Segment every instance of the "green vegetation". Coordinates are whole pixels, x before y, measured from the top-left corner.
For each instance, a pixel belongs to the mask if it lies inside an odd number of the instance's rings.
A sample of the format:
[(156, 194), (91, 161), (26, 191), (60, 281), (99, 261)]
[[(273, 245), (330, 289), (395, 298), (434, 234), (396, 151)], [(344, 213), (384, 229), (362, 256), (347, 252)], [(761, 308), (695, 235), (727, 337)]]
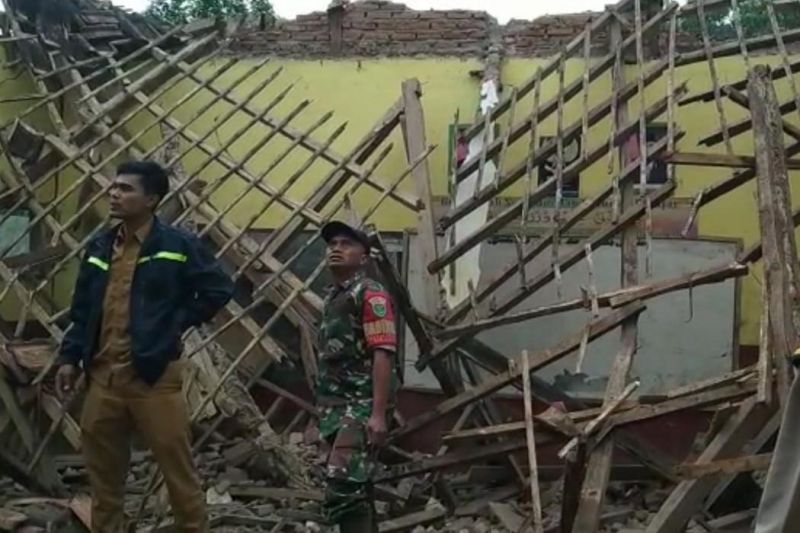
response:
[[(749, 38), (767, 35), (772, 35), (772, 28), (768, 12), (767, 4), (773, 0), (738, 0), (738, 11), (706, 8), (706, 23), (711, 41), (716, 42), (723, 42), (737, 39), (734, 17), (738, 17), (745, 38)], [(800, 28), (800, 8), (794, 6), (790, 9), (775, 7), (776, 16), (780, 29), (785, 30)], [(701, 28), (698, 16), (694, 15), (682, 20), (681, 27), (682, 31), (699, 36), (701, 35)]]
[(259, 16), (263, 22), (271, 23), (275, 18), (274, 10), (269, 0), (153, 0), (147, 10), (148, 14), (156, 17), (170, 24), (181, 24), (195, 19), (249, 15)]

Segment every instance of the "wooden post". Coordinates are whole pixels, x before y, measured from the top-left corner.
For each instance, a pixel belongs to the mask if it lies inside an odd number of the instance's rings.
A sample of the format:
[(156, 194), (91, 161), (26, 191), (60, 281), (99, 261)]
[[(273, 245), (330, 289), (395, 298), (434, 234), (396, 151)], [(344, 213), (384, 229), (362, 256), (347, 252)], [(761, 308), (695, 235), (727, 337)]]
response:
[[(743, 403), (736, 414), (729, 419), (709, 445), (697, 459), (696, 463), (703, 464), (722, 459), (733, 457), (740, 452), (742, 448), (766, 423), (771, 413), (771, 409), (751, 399)], [(703, 500), (715, 487), (717, 481), (713, 476), (680, 483), (673, 491), (648, 526), (646, 533), (670, 533), (682, 530), (695, 512), (702, 506)]]
[(791, 206), (791, 194), (787, 166), (787, 159), (783, 141), (783, 123), (770, 73), (769, 66), (757, 65), (749, 73), (748, 97), (752, 116), (755, 148), (760, 226), (763, 246), (764, 282), (768, 292), (770, 345), (774, 358), (773, 363), (777, 370), (778, 384), (778, 396), (782, 406), (789, 389), (791, 372), (786, 359), (798, 346), (798, 333), (800, 329), (800, 310), (797, 306), (798, 282), (800, 275)]
[[(597, 530), (606, 489), (609, 480), (614, 446), (614, 438), (610, 437), (599, 444), (590, 457), (585, 476), (579, 504), (572, 531), (576, 533)], [(604, 406), (608, 405), (621, 395), (626, 386), (637, 343), (637, 331), (638, 315), (633, 315), (622, 323), (622, 346), (613, 363), (604, 399)], [(621, 236), (621, 279), (622, 287), (630, 287), (638, 284), (638, 227), (634, 224), (625, 229)], [(621, 187), (621, 211), (625, 211), (635, 203), (635, 192), (634, 183), (630, 181)], [(622, 26), (616, 19), (611, 26), (610, 45), (612, 49), (616, 48), (622, 40)], [(612, 119), (623, 125), (627, 120), (627, 102), (620, 102), (617, 116)], [(616, 90), (624, 85), (624, 72), (616, 71), (613, 75), (613, 84)], [(621, 168), (626, 165), (626, 155), (623, 144), (619, 158)], [(636, 16), (640, 18), (639, 0), (636, 0)], [(637, 41), (641, 42), (641, 35), (637, 35)]]
[(527, 447), (528, 451), (532, 514), (532, 528), (534, 533), (540, 533), (543, 531), (541, 502), (539, 492), (538, 471), (533, 421), (532, 401), (531, 399), (532, 393), (530, 379), (530, 363), (527, 351), (523, 351), (522, 358), (522, 374)]
[[(412, 173), (417, 195), (425, 206), (419, 213), (418, 233), (419, 249), (417, 253), (421, 254), (423, 265), (428, 265), (437, 259), (437, 238), (433, 204), (433, 196), (428, 163), (426, 161), (416, 167)], [(424, 115), (420, 99), (421, 87), (417, 79), (403, 81), (402, 88), (402, 95), (404, 106), (404, 112), (401, 124), (405, 142), (407, 159), (412, 162), (427, 150)], [(441, 385), (444, 392), (449, 396), (455, 395), (460, 387), (457, 359), (449, 355), (444, 364), (438, 363), (431, 367)], [(440, 308), (440, 281), (438, 275), (425, 275), (423, 279), (423, 292), (422, 299), (417, 305), (422, 312), (430, 316), (436, 316)]]

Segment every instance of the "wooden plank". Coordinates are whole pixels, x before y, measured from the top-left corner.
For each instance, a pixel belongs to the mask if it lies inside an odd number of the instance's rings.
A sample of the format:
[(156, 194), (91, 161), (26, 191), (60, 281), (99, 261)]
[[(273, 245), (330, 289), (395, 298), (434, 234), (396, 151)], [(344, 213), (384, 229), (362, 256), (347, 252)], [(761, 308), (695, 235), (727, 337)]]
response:
[[(433, 206), (433, 194), (429, 167), (427, 160), (416, 166), (412, 173), (417, 195), (425, 205), (418, 214), (418, 236), (419, 248), (416, 252), (422, 255), (423, 264), (430, 264), (438, 258), (436, 223)], [(407, 162), (410, 164), (419, 158), (428, 148), (426, 139), (424, 114), (421, 101), (422, 89), (418, 80), (412, 79), (402, 83), (402, 95), (404, 106), (401, 124), (405, 142)], [(439, 275), (423, 276), (422, 300), (416, 303), (420, 310), (430, 316), (436, 316), (442, 305), (442, 289)], [(460, 389), (460, 375), (458, 363), (454, 356), (439, 362), (431, 368), (445, 393), (449, 396), (455, 395)]]
[[(679, 105), (683, 106), (698, 102), (713, 100), (713, 91), (708, 91), (706, 92), (700, 93), (687, 98), (681, 101)], [(770, 76), (773, 81), (785, 78), (787, 74), (787, 70), (783, 67), (778, 67), (771, 71)], [(740, 91), (746, 89), (748, 82), (746, 77), (743, 79), (726, 85), (726, 87)], [(800, 60), (791, 63), (789, 72), (794, 73), (800, 72)]]
[[(507, 439), (492, 443), (469, 447), (460, 447), (456, 451), (440, 456), (409, 462), (391, 467), (390, 472), (379, 478), (384, 481), (423, 474), (427, 472), (446, 469), (456, 466), (475, 463), (526, 449), (527, 441), (524, 435), (525, 425), (523, 421), (498, 425), (496, 428), (480, 428), (486, 434), (495, 436), (506, 435)], [(611, 416), (608, 420), (608, 427), (614, 428), (663, 416), (671, 413), (693, 408), (697, 409), (740, 400), (753, 395), (756, 386), (740, 384), (681, 398), (666, 401), (651, 405), (640, 405)], [(563, 441), (563, 437), (550, 434), (536, 433), (537, 445)], [(475, 438), (477, 430), (466, 430), (452, 436)], [(585, 420), (577, 426), (581, 430), (590, 416), (580, 415)], [(545, 424), (541, 429), (548, 429)]]
[(575, 518), (579, 509), (581, 489), (586, 473), (587, 446), (585, 442), (579, 442), (576, 450), (567, 457), (564, 466), (563, 481), (562, 485), (563, 489), (562, 503), (561, 507), (560, 532), (565, 532), (572, 531)]
[[(583, 243), (583, 247), (579, 246), (559, 258), (562, 272), (579, 262), (585, 255), (587, 249), (586, 244), (595, 249), (643, 216), (646, 210), (646, 204), (640, 203), (626, 211), (617, 222), (610, 222), (599, 229)], [(531, 295), (552, 281), (555, 277), (554, 268), (547, 268), (530, 282), (527, 287), (522, 287), (503, 302), (495, 304), (493, 314), (501, 314), (507, 312)], [(665, 200), (670, 197), (675, 187), (675, 183), (669, 183), (649, 194), (651, 206), (655, 207)], [(419, 370), (423, 369), (428, 362), (446, 353), (459, 343), (461, 339), (457, 338), (438, 348), (427, 358), (421, 357), (416, 365)], [(611, 194), (614, 186), (610, 186), (601, 196)], [(460, 308), (456, 307), (451, 314), (454, 321)], [(594, 202), (596, 198), (588, 201)], [(575, 217), (579, 218), (576, 212)]]
[(42, 393), (40, 401), (43, 409), (51, 420), (55, 421), (63, 416), (61, 431), (74, 450), (79, 451), (81, 448), (81, 429), (79, 425), (66, 411), (70, 404), (63, 404), (55, 397), (46, 393)]
[[(491, 377), (483, 382), (480, 386), (469, 389), (452, 398), (445, 400), (434, 409), (409, 420), (406, 425), (393, 435), (394, 438), (410, 433), (419, 429), (455, 410), (479, 400), (508, 385), (520, 377), (521, 373), (519, 363), (513, 368), (509, 368), (506, 372)], [(532, 371), (561, 358), (573, 351), (579, 346), (584, 334), (584, 327), (580, 330), (567, 337), (554, 347), (534, 353), (531, 357), (530, 366)], [(586, 327), (590, 341), (606, 333), (615, 327), (626, 318), (641, 313), (645, 306), (640, 303), (636, 303), (589, 323)]]
[[(728, 126), (728, 130), (731, 137), (745, 133), (752, 129), (752, 121), (749, 116)], [(700, 140), (698, 144), (702, 144), (706, 146), (713, 146), (721, 142), (722, 134), (719, 131)], [(781, 104), (779, 108), (782, 115), (791, 112), (797, 108), (796, 104), (793, 100), (782, 104)], [(727, 91), (731, 89), (729, 85), (727, 88), (723, 88), (723, 91)]]
[[(420, 99), (423, 91), (418, 79), (403, 81), (403, 101), (405, 108), (401, 123), (406, 146), (406, 156), (409, 163), (413, 162), (421, 154), (425, 152), (427, 143), (425, 139), (425, 117)], [(436, 242), (436, 222), (433, 211), (433, 192), (431, 186), (430, 172), (427, 160), (415, 168), (411, 174), (416, 188), (417, 194), (426, 206), (419, 214), (419, 221), (417, 227), (421, 245), (419, 250), (426, 265), (431, 263), (438, 257)], [(421, 311), (433, 316), (439, 311), (439, 299), (440, 289), (438, 276), (424, 276), (425, 295), (420, 306)]]
[(748, 530), (756, 516), (757, 509), (748, 509), (710, 520), (705, 524), (713, 529), (713, 531), (727, 531)]
[(683, 479), (697, 479), (703, 477), (724, 474), (732, 474), (744, 472), (759, 471), (763, 471), (768, 469), (772, 458), (771, 452), (762, 454), (728, 459), (706, 463), (687, 463), (675, 466), (675, 471), (676, 475)]
[(83, 525), (87, 530), (91, 530), (91, 514), (92, 501), (90, 496), (86, 495), (79, 495), (72, 498), (69, 503), (69, 507), (75, 516)]
[[(748, 266), (737, 263), (729, 263), (722, 266), (687, 274), (673, 279), (608, 292), (597, 296), (598, 305), (603, 308), (610, 307), (620, 307), (636, 300), (646, 300), (676, 291), (724, 281), (731, 278), (746, 275), (749, 270)], [(586, 308), (586, 300), (581, 298), (516, 313), (511, 313), (494, 318), (481, 320), (466, 324), (448, 327), (435, 333), (436, 339), (447, 339), (475, 334), (498, 327), (521, 322), (564, 312)]]
[[(756, 166), (756, 158), (751, 156), (738, 155), (716, 154), (697, 152), (674, 152), (665, 154), (659, 158), (663, 162), (676, 165), (703, 166), (710, 167), (730, 167), (734, 168), (739, 167), (752, 168)], [(789, 160), (787, 163), (787, 168), (795, 170), (800, 169), (800, 160)]]
[[(526, 439), (528, 455), (531, 497), (532, 515), (531, 525), (534, 533), (542, 533), (543, 529), (542, 516), (542, 507), (539, 489), (538, 471), (533, 420), (532, 401), (532, 394), (530, 378), (530, 362), (527, 351), (523, 351), (522, 356), (522, 366), (523, 398), (526, 433)], [(516, 528), (505, 526), (511, 530), (519, 530), (519, 524)]]
[[(9, 453), (2, 459), (17, 472), (26, 485), (44, 489), (46, 494), (57, 496), (67, 492), (60, 479), (50, 456), (44, 453), (38, 467), (32, 472), (33, 480), (31, 474), (21, 461)], [(26, 451), (32, 455), (35, 451), (35, 430), (21, 408), (14, 392), (8, 384), (5, 368), (0, 364), (0, 401), (4, 406), (9, 415)]]
[(305, 325), (300, 325), (300, 353), (307, 384), (310, 390), (314, 390), (318, 373), (318, 369), (315, 349), (314, 344), (314, 336), (309, 327)]
[[(409, 197), (404, 193), (396, 191), (391, 191), (381, 183), (389, 183), (378, 177), (364, 181), (367, 185), (380, 193), (387, 193), (395, 201), (414, 211), (418, 210), (420, 206), (420, 199)], [(280, 133), (291, 141), (301, 138), (301, 146), (313, 151), (318, 150), (321, 146), (316, 140), (309, 138), (302, 138), (302, 133), (291, 128), (280, 128)], [(345, 158), (329, 149), (321, 153), (322, 158), (333, 165), (341, 164)], [(350, 175), (357, 177), (364, 176), (366, 169), (355, 163), (349, 163), (342, 168)], [(264, 115), (259, 121), (270, 129), (274, 129), (279, 120)], [(161, 49), (155, 48), (152, 54), (158, 59), (165, 59), (170, 56)], [(251, 106), (247, 105), (242, 108), (243, 112), (253, 117), (257, 116), (259, 112)], [(203, 77), (194, 74), (189, 77), (197, 83), (204, 83)], [(227, 96), (223, 98), (227, 103), (234, 105), (238, 103), (233, 97)], [(174, 66), (182, 71), (190, 67), (184, 63), (179, 62)], [(213, 94), (219, 91), (212, 83), (208, 88)]]
[[(711, 81), (714, 94), (714, 100), (717, 112), (717, 116), (723, 136), (724, 143), (728, 154), (732, 154), (733, 150), (728, 130), (726, 115), (722, 100), (722, 95), (715, 64), (714, 55), (712, 51), (711, 42), (704, 7), (705, 0), (698, 0), (697, 5), (697, 13), (700, 24), (703, 47), (708, 64)], [(743, 42), (740, 46), (744, 45)]]
[[(733, 40), (716, 46), (711, 49), (711, 55), (715, 58), (731, 56), (740, 54), (741, 46), (739, 42)], [(774, 47), (776, 43), (774, 36), (761, 36), (745, 40), (745, 44), (750, 51), (762, 49), (768, 49)], [(706, 60), (706, 53), (704, 49), (694, 51), (680, 54), (676, 58), (676, 66), (682, 66)], [(800, 30), (791, 30), (783, 33), (782, 36), (784, 43), (796, 42), (800, 40)]]
[[(490, 220), (457, 242), (432, 263), (428, 263), (429, 272), (439, 271), (460, 257), (473, 247), (494, 234), (517, 218), (521, 220), (526, 206), (541, 200), (553, 194), (557, 187), (557, 179), (554, 177), (541, 184), (533, 191), (526, 189), (525, 197), (514, 202)], [(632, 122), (614, 132), (608, 142), (601, 143), (564, 169), (561, 181), (575, 179), (581, 173), (598, 161), (609, 151), (611, 145), (621, 144), (638, 126), (638, 122)], [(554, 148), (542, 154), (532, 153), (526, 161), (516, 167), (516, 172), (520, 172), (524, 164), (526, 177), (530, 175), (533, 168), (544, 160), (552, 156), (551, 150), (557, 150), (557, 143)], [(646, 112), (648, 119), (655, 119), (667, 109), (668, 99), (664, 98), (651, 105)], [(666, 143), (659, 143), (648, 150), (655, 154), (666, 148)], [(678, 95), (685, 91), (685, 84), (678, 89)]]
[[(585, 403), (572, 397), (532, 374), (531, 379), (531, 387), (536, 400), (550, 406), (547, 410), (536, 415), (534, 419), (549, 428), (569, 437), (575, 436), (579, 430), (563, 411), (564, 408), (572, 410), (583, 410), (593, 416), (599, 415), (600, 409), (588, 409)], [(617, 432), (618, 447), (640, 462), (666, 481), (674, 481), (671, 471), (674, 460), (641, 440), (641, 438), (626, 430), (622, 429)], [(463, 353), (475, 353), (484, 361), (492, 364), (486, 369), (493, 374), (504, 372), (508, 366), (508, 357), (495, 351), (476, 339), (470, 339), (464, 346), (458, 349)], [(516, 381), (513, 385), (520, 389)]]
[[(446, 229), (471, 212), (477, 207), (489, 201), (510, 187), (526, 174), (528, 162), (523, 160), (516, 168), (511, 170), (505, 175), (498, 178), (495, 187), (483, 189), (479, 194), (443, 216), (439, 222), (439, 229)], [(594, 126), (609, 115), (612, 105), (612, 99), (607, 99), (593, 108), (589, 117), (589, 127)], [(555, 139), (549, 142), (536, 151), (533, 160), (534, 165), (541, 163), (554, 155), (557, 149), (557, 143)], [(649, 84), (660, 78), (668, 66), (667, 60), (660, 60), (651, 67), (645, 77), (645, 83)], [(582, 128), (582, 119), (578, 119), (563, 131), (563, 141), (567, 142), (579, 136)], [(620, 102), (624, 102), (634, 97), (637, 92), (637, 82), (632, 82), (621, 88), (616, 96)], [(467, 170), (476, 168), (477, 161), (463, 163), (459, 170), (459, 176), (468, 176)], [(526, 132), (529, 122), (525, 121), (520, 127), (522, 135)], [(501, 148), (501, 143), (497, 141), (492, 145), (497, 147), (495, 152)], [(556, 102), (552, 107), (554, 112), (557, 108), (557, 97)], [(496, 155), (490, 148), (488, 156)]]
[(769, 306), (770, 344), (778, 379), (778, 395), (782, 405), (791, 383), (791, 371), (785, 358), (797, 348), (800, 329), (800, 311), (795, 304), (793, 295), (799, 294), (800, 270), (791, 211), (791, 193), (782, 132), (783, 120), (778, 109), (776, 94), (766, 66), (756, 66), (750, 73), (748, 91), (755, 141), (755, 151), (757, 162), (757, 186), (761, 234), (764, 247), (764, 278), (769, 294)]
[[(698, 458), (697, 463), (705, 463), (730, 457), (737, 453), (763, 426), (770, 417), (772, 409), (764, 404), (759, 404), (753, 399), (749, 399), (740, 406), (736, 414), (730, 418), (712, 441)], [(704, 499), (715, 486), (715, 479), (711, 477), (682, 482), (675, 488), (651, 521), (646, 530), (647, 533), (670, 533), (681, 530), (701, 506)]]
[[(539, 124), (557, 110), (559, 97), (566, 104), (574, 97), (580, 94), (587, 79), (591, 82), (603, 75), (614, 63), (617, 53), (613, 51), (605, 56), (594, 60), (589, 75), (579, 77), (562, 91), (534, 111), (538, 116)], [(643, 26), (642, 31), (646, 33), (658, 28), (678, 6), (672, 5), (656, 14)], [(529, 118), (513, 126), (509, 134), (509, 143), (514, 143), (528, 132), (533, 121)], [(553, 58), (549, 64), (541, 68), (541, 80), (558, 70), (558, 65), (572, 54), (565, 51)], [(460, 182), (478, 169), (478, 160), (476, 158), (464, 163), (458, 170), (456, 180)], [(568, 46), (575, 46), (574, 51), (580, 50), (584, 44), (585, 32), (599, 29), (596, 20)], [(535, 76), (517, 90), (518, 99), (522, 99), (537, 85)], [(495, 107), (490, 116), (490, 120), (498, 120), (500, 113), (510, 109), (510, 98)], [(498, 138), (487, 148), (487, 157), (496, 157), (502, 148), (503, 140)], [(636, 38), (631, 34), (619, 45), (625, 50), (634, 44)], [(483, 124), (474, 126), (467, 133), (467, 138), (472, 138), (482, 130)], [(620, 94), (620, 98), (626, 99), (634, 96), (635, 92), (630, 95)], [(578, 123), (578, 131), (582, 130), (582, 118)], [(627, 5), (631, 0), (625, 0), (618, 5)], [(608, 21), (606, 13), (599, 18)]]
[(677, 398), (718, 387), (727, 385), (734, 381), (741, 383), (746, 381), (754, 375), (756, 371), (751, 367), (747, 367), (736, 371), (730, 372), (725, 375), (695, 382), (689, 385), (672, 389), (666, 393), (666, 399)]
[(630, 383), (620, 395), (604, 406), (600, 414), (595, 418), (588, 422), (579, 435), (570, 440), (568, 444), (561, 449), (558, 454), (560, 459), (564, 459), (571, 451), (577, 447), (580, 441), (585, 441), (596, 431), (600, 428), (600, 427), (611, 414), (621, 406), (640, 385), (640, 381), (637, 380)]
[[(360, 165), (365, 164), (394, 130), (398, 125), (404, 108), (402, 99), (399, 99), (354, 147), (351, 152), (353, 155), (352, 160)], [(320, 213), (346, 184), (350, 176), (349, 172), (339, 171), (332, 180), (328, 180), (315, 189), (308, 199), (308, 207)], [(277, 234), (274, 240), (265, 250), (271, 253), (276, 254), (284, 250), (287, 245), (299, 236), (306, 226), (306, 221), (301, 218), (294, 218), (286, 222), (284, 227), (276, 230)]]
[(510, 453), (522, 450), (527, 446), (525, 437), (505, 440), (483, 446), (460, 449), (443, 455), (391, 466), (388, 471), (378, 475), (375, 482), (387, 482), (418, 475), (433, 471), (442, 470), (462, 465), (476, 463), (498, 457), (503, 457)]
[[(593, 197), (585, 200), (577, 207), (561, 222), (561, 230), (566, 231), (574, 225), (613, 194), (615, 189), (614, 182)], [(520, 265), (519, 261), (515, 261), (504, 268), (502, 272), (493, 276), (476, 295), (478, 303), (484, 300), (518, 272)], [(552, 231), (539, 237), (534, 246), (525, 252), (522, 262), (526, 264), (543, 252), (551, 243), (554, 235)], [(457, 322), (465, 317), (471, 309), (471, 302), (466, 301), (458, 305), (449, 313), (445, 321), (448, 325)], [(632, 180), (639, 175), (639, 166), (637, 161), (628, 165), (618, 176), (617, 181), (620, 186)], [(650, 148), (651, 155), (655, 155), (667, 147), (667, 140), (663, 139)], [(612, 222), (605, 227), (612, 227), (629, 217), (639, 218), (631, 213), (624, 213), (616, 222)], [(562, 258), (560, 262), (563, 273), (573, 262), (565, 265), (566, 259)], [(496, 307), (491, 315), (497, 315), (507, 312), (509, 308), (499, 312)], [(600, 237), (602, 231), (598, 230), (593, 237)], [(591, 236), (584, 244), (588, 242), (594, 242)], [(657, 200), (651, 197), (651, 203)], [(535, 292), (536, 288), (525, 296)], [(597, 244), (605, 241), (601, 239)], [(584, 256), (579, 256), (578, 260)]]

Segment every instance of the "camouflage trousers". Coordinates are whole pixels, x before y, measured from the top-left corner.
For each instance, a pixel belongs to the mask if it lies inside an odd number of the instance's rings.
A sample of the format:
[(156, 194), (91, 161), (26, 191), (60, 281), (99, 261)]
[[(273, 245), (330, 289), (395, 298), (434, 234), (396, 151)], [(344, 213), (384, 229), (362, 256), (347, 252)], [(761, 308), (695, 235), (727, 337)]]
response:
[(326, 463), (326, 486), (324, 508), (327, 519), (332, 523), (339, 523), (345, 518), (356, 516), (367, 516), (373, 514), (373, 504), (371, 480), (373, 455), (369, 447), (366, 425), (371, 414), (371, 402), (365, 401), (332, 408), (322, 408), (322, 415), (320, 419), (320, 435), (330, 446)]

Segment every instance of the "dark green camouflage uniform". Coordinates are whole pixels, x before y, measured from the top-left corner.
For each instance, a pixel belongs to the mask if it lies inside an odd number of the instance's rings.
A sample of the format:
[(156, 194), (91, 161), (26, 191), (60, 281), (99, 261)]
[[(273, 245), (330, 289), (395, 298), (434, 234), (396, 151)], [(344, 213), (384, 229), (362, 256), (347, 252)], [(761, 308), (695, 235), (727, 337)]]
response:
[[(359, 274), (348, 282), (332, 289), (325, 301), (323, 316), (319, 331), (319, 370), (316, 388), (316, 400), (320, 410), (319, 428), (321, 437), (331, 445), (327, 463), (327, 481), (325, 507), (327, 518), (335, 524), (344, 517), (371, 513), (372, 506), (370, 478), (372, 467), (368, 446), (366, 425), (372, 413), (373, 383), (372, 372), (374, 348), (380, 348), (394, 354), (396, 348), (396, 337), (393, 312), (389, 295), (378, 282)], [(396, 380), (393, 374), (390, 406), (393, 402)], [(387, 412), (387, 422), (391, 419)]]

